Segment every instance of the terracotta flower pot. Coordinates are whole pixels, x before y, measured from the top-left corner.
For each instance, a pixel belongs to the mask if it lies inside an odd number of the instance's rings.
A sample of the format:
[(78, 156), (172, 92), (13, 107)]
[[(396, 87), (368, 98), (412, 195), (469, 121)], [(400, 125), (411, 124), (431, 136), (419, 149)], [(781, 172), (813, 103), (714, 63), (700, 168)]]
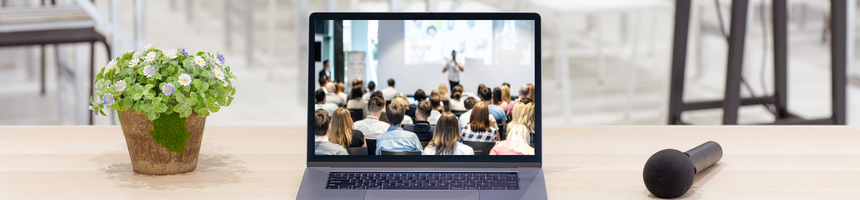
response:
[[(159, 129), (165, 129), (170, 131), (154, 131), (153, 121), (149, 120), (145, 115), (139, 114), (130, 108), (129, 110), (118, 112), (122, 128), (127, 144), (134, 171), (142, 174), (159, 175), (166, 175), (183, 173), (193, 171), (197, 166), (198, 159), (205, 123), (205, 117), (199, 117), (194, 113), (186, 118), (178, 118), (178, 115), (172, 119), (179, 122), (172, 124), (178, 124), (183, 123), (178, 120), (185, 120), (183, 129), (187, 131), (187, 138), (184, 143), (175, 144), (179, 135), (186, 136), (184, 132), (176, 135), (161, 135), (157, 137), (172, 139), (173, 143), (164, 142), (164, 139), (160, 140), (164, 144), (159, 144), (154, 137), (158, 134), (181, 132), (182, 128), (176, 127), (159, 127)], [(158, 122), (171, 119), (163, 114), (161, 118), (155, 120)]]

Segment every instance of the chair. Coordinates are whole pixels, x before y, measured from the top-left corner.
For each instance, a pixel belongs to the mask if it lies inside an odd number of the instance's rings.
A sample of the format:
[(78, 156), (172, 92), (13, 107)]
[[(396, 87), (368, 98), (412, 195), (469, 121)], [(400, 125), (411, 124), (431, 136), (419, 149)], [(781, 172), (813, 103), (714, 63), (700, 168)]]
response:
[(506, 139), (506, 124), (501, 123), (497, 121), (497, 125), (499, 128), (498, 133), (499, 131), (500, 141)]
[(463, 113), (467, 112), (468, 111), (464, 111), (452, 110), (451, 112), (456, 116), (459, 118)]
[(368, 148), (366, 147), (350, 147), (346, 149), (349, 155), (368, 155)]
[(420, 142), (422, 146), (422, 148), (426, 148), (430, 141), (420, 141)]
[(467, 141), (463, 141), (464, 144), (469, 146), (472, 147), (475, 155), (489, 155), (490, 151), (494, 146), (496, 142), (485, 142)]
[[(93, 84), (95, 71), (94, 56), (94, 51), (97, 42), (103, 43), (107, 53), (108, 60), (112, 59), (111, 50), (106, 37), (95, 30), (95, 21), (84, 10), (81, 6), (53, 6), (47, 7), (18, 8), (10, 9), (0, 9), (0, 32), (0, 47), (41, 45), (40, 95), (45, 95), (46, 76), (45, 45), (51, 44), (90, 43), (89, 71), (71, 71), (72, 77), (78, 77), (88, 80), (87, 84)], [(58, 63), (58, 71), (70, 71)], [(93, 125), (93, 115), (89, 114), (89, 124)], [(94, 95), (89, 89), (89, 97)]]
[(365, 117), (362, 109), (348, 109), (350, 113), (351, 118), (353, 121), (354, 122), (356, 121), (363, 120), (366, 116)]
[(383, 155), (422, 155), (422, 152), (420, 151), (411, 151), (395, 152), (382, 150), (381, 153)]
[(444, 100), (443, 102), (442, 100), (444, 110), (447, 112), (448, 112), (452, 111), (450, 109), (450, 100)]
[(377, 140), (375, 139), (365, 139), (366, 143), (367, 155), (377, 155), (375, 154), (376, 150), (376, 146)]

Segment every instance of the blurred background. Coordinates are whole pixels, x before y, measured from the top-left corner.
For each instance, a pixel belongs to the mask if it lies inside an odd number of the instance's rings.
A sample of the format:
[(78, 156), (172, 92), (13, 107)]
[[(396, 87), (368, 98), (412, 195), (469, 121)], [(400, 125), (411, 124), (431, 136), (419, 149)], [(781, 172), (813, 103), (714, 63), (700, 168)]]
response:
[[(204, 51), (223, 53), (238, 79), (236, 99), (231, 106), (209, 117), (207, 125), (305, 125), (308, 15), (320, 11), (359, 12), (537, 12), (541, 14), (541, 52), (544, 125), (661, 125), (669, 123), (669, 96), (675, 0), (515, 0), (503, 1), (479, 0), (132, 0), (0, 0), (0, 125), (117, 125), (115, 115), (94, 117), (90, 122), (91, 111), (87, 109), (91, 75), (106, 64), (109, 57), (132, 51), (151, 43), (156, 48), (185, 47), (189, 52)], [(831, 117), (831, 17), (829, 0), (788, 0), (788, 109), (797, 116), (809, 119)], [(731, 0), (694, 0), (691, 7), (683, 101), (721, 100), (725, 93), (728, 44), (724, 32), (728, 32), (732, 5)], [(749, 6), (742, 76), (741, 98), (773, 95), (774, 87), (771, 1), (751, 0)], [(860, 56), (856, 51), (848, 51), (846, 124), (860, 126), (857, 91), (860, 86), (860, 77), (854, 64)], [(777, 118), (764, 105), (753, 105), (740, 107), (738, 124), (772, 123)], [(685, 123), (703, 125), (723, 124), (722, 109), (686, 111), (681, 118)], [(850, 50), (856, 48), (854, 27), (860, 25), (852, 11), (848, 13)]]

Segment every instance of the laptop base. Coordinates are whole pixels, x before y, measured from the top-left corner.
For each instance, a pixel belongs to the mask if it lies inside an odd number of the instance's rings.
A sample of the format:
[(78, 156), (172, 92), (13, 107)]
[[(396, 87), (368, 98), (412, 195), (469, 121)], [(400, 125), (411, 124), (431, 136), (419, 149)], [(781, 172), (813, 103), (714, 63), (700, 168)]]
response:
[[(431, 199), (438, 200), (442, 199), (459, 200), (508, 200), (521, 199), (536, 200), (547, 199), (546, 186), (542, 169), (538, 168), (340, 168), (318, 167), (308, 167), (305, 171), (296, 199), (336, 199), (340, 200), (383, 199)], [(517, 172), (519, 176), (519, 190), (473, 190), (469, 191), (457, 190), (343, 190), (327, 190), (326, 185), (331, 171), (342, 172), (352, 171), (357, 172)]]

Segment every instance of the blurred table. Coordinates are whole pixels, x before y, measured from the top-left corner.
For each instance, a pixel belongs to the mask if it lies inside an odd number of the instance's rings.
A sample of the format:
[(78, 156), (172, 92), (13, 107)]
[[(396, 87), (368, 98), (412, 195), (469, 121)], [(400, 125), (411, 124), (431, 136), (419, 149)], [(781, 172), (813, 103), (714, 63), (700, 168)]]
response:
[[(613, 127), (550, 127), (545, 130), (544, 168), (550, 199), (652, 199), (642, 181), (642, 167), (651, 154), (664, 148), (674, 148), (684, 151), (708, 140), (718, 141), (724, 149), (724, 157), (715, 166), (699, 174), (693, 187), (682, 199), (856, 199), (860, 192), (860, 133), (856, 127), (842, 126), (617, 126)], [(166, 176), (136, 175), (132, 170), (124, 139), (119, 126), (58, 126), (44, 127), (0, 127), (0, 199), (294, 199), (305, 167), (305, 127), (207, 127), (197, 169), (186, 174)]]

